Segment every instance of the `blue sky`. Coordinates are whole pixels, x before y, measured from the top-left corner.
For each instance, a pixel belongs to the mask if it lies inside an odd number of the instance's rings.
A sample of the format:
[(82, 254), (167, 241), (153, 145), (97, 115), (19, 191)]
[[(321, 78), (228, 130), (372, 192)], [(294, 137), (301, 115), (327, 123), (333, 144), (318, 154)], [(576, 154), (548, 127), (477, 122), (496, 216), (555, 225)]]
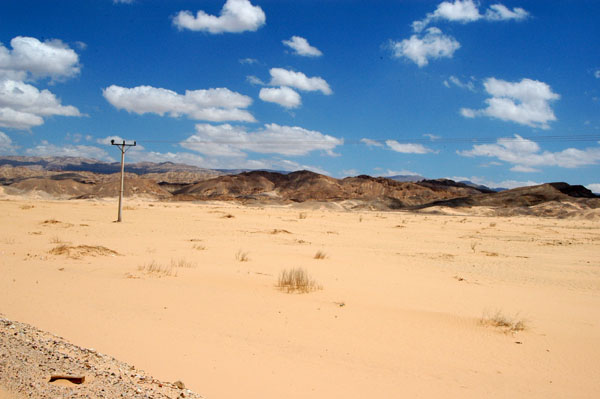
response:
[(112, 137), (138, 141), (139, 146), (127, 153), (127, 161), (179, 162), (210, 168), (265, 168), (281, 170), (309, 169), (334, 176), (413, 174), (471, 180), (485, 185), (510, 187), (552, 181), (583, 184), (600, 193), (600, 4), (596, 1), (404, 1), (164, 0), (63, 0), (59, 1), (9, 0), (0, 2), (0, 153), (16, 155), (67, 155), (117, 161), (119, 150), (107, 144)]

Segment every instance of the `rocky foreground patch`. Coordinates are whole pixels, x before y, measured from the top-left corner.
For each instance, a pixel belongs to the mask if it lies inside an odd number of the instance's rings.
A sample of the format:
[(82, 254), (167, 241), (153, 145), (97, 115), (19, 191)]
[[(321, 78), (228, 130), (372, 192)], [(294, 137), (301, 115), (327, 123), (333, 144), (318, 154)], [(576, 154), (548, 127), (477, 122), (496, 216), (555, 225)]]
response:
[(159, 381), (141, 370), (91, 349), (82, 348), (67, 342), (63, 339), (26, 324), (13, 321), (0, 317), (0, 385), (17, 398), (106, 398), (203, 398), (186, 388), (180, 380), (173, 383)]

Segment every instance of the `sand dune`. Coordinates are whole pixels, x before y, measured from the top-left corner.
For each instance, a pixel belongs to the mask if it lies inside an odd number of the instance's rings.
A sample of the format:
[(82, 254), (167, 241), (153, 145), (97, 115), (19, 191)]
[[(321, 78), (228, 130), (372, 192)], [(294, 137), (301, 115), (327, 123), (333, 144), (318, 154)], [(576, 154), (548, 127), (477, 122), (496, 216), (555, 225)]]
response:
[[(600, 227), (597, 220), (465, 215), (466, 210), (450, 209), (447, 215), (394, 212), (353, 212), (292, 206), (246, 207), (228, 203), (170, 203), (127, 200), (123, 223), (116, 224), (116, 201), (47, 201), (5, 197), (0, 203), (0, 314), (61, 336), (78, 345), (97, 349), (168, 381), (181, 380), (193, 390), (209, 398), (259, 397), (264, 398), (343, 398), (450, 397), (595, 398), (600, 396), (600, 324)], [(274, 287), (282, 270), (303, 267), (323, 288), (306, 294), (288, 293)], [(73, 256), (54, 250), (60, 246), (82, 249)], [(318, 250), (326, 256), (315, 260)]]

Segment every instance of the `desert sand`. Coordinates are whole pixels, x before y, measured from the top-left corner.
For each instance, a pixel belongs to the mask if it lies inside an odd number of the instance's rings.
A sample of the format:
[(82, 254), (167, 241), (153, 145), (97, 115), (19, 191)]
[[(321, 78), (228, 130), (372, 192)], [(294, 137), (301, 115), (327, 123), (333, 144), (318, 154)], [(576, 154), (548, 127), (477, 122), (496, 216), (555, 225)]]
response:
[[(467, 398), (496, 397), (531, 398), (600, 398), (600, 224), (597, 220), (477, 216), (454, 209), (451, 215), (398, 212), (340, 211), (320, 205), (249, 207), (228, 203), (166, 203), (126, 199), (123, 223), (116, 223), (116, 200), (56, 201), (5, 196), (0, 202), (0, 311), (6, 318), (23, 322), (61, 336), (77, 345), (109, 354), (165, 381), (182, 380), (188, 388), (208, 398)], [(288, 293), (275, 287), (281, 270), (304, 267), (322, 288), (309, 293)], [(319, 250), (325, 258), (314, 259)]]

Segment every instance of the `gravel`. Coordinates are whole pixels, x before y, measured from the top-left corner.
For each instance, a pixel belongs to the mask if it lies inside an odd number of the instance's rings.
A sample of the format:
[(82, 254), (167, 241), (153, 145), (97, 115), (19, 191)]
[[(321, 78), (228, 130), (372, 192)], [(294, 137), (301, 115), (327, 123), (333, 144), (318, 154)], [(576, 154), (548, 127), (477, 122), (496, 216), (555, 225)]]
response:
[[(181, 380), (173, 383), (159, 381), (141, 370), (107, 355), (99, 353), (93, 349), (87, 349), (68, 343), (62, 338), (40, 330), (32, 326), (3, 318), (0, 314), (0, 386), (16, 397), (23, 397), (44, 399), (65, 398), (87, 398), (94, 399), (137, 398), (141, 399), (152, 398), (203, 398), (185, 387)], [(72, 383), (66, 379), (58, 379), (50, 384), (51, 376), (85, 377), (85, 381), (80, 384)]]

